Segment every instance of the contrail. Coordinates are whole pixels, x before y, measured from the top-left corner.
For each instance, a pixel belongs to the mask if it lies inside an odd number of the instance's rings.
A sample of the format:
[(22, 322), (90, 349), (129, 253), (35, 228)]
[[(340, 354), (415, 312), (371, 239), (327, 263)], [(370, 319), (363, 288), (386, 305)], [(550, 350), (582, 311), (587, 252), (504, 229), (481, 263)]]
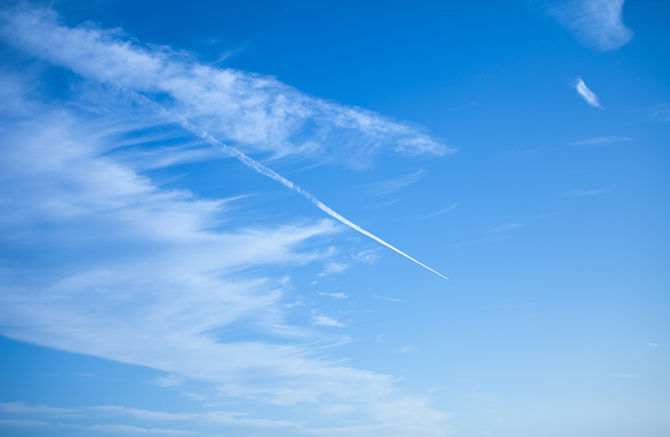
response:
[(247, 166), (259, 173), (269, 177), (279, 182), (290, 189), (298, 193), (309, 200), (320, 209), (332, 217), (359, 232), (369, 237), (423, 267), (445, 279), (449, 280), (447, 277), (438, 272), (415, 259), (371, 233), (365, 230), (342, 216), (321, 202), (314, 196), (272, 170), (268, 168), (244, 154), (235, 147), (225, 145), (205, 131), (190, 123), (183, 117), (170, 114), (160, 105), (153, 101), (136, 93), (132, 93), (143, 102), (148, 103), (155, 107), (162, 113), (166, 114), (171, 118), (176, 118), (183, 127), (213, 146), (218, 147)]

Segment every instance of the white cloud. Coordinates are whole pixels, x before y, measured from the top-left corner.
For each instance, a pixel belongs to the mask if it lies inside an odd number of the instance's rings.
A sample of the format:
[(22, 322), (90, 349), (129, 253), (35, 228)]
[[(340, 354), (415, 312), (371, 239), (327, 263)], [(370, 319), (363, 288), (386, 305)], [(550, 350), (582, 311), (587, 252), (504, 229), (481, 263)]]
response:
[(313, 325), (321, 326), (338, 327), (344, 327), (345, 325), (329, 317), (319, 314), (315, 311), (313, 311), (311, 316)]
[(594, 107), (602, 108), (600, 104), (597, 96), (589, 89), (581, 78), (578, 78), (575, 87), (580, 96), (590, 105)]
[(323, 406), (320, 411), (322, 414), (329, 415), (339, 415), (349, 413), (354, 411), (357, 409), (356, 405), (350, 404), (329, 404)]
[(306, 428), (300, 431), (308, 434), (325, 436), (368, 437), (395, 437), (408, 436), (441, 437), (455, 433), (455, 431), (442, 427), (439, 423), (448, 419), (450, 415), (432, 410), (428, 399), (420, 397), (403, 397), (405, 398), (387, 402), (381, 402), (370, 405), (365, 411), (373, 417), (380, 423), (374, 425), (344, 426), (333, 428)]
[(375, 183), (368, 186), (368, 192), (378, 195), (389, 194), (400, 190), (424, 177), (427, 172), (420, 168), (417, 172), (394, 179)]
[(342, 292), (334, 293), (330, 293), (318, 292), (319, 295), (332, 297), (333, 298), (337, 300), (344, 299), (348, 298), (348, 295)]
[[(451, 417), (450, 415), (432, 410), (428, 398), (405, 396), (390, 400), (361, 403), (326, 403), (318, 410), (322, 415), (344, 417), (349, 414), (365, 413), (374, 419), (377, 423), (369, 425), (344, 426), (332, 428), (308, 428), (303, 423), (281, 420), (254, 419), (248, 413), (216, 411), (201, 413), (172, 413), (139, 409), (120, 406), (104, 406), (84, 408), (77, 410), (85, 423), (111, 421), (118, 422), (120, 418), (126, 417), (149, 424), (160, 423), (162, 428), (122, 424), (106, 424), (84, 425), (70, 421), (64, 421), (57, 424), (34, 420), (10, 419), (0, 419), (0, 426), (13, 427), (56, 426), (69, 429), (77, 429), (89, 432), (111, 433), (119, 435), (212, 435), (211, 432), (220, 432), (232, 426), (239, 427), (249, 426), (259, 428), (292, 431), (297, 434), (304, 434), (334, 436), (407, 437), (418, 435), (432, 437), (439, 437), (452, 434), (451, 430), (440, 424)], [(209, 432), (204, 433), (197, 431), (206, 425)], [(181, 429), (175, 429), (176, 422)]]
[(574, 33), (579, 40), (588, 46), (600, 51), (607, 51), (617, 49), (629, 42), (633, 36), (633, 31), (627, 28), (622, 21), (622, 15), (624, 0), (571, 0), (550, 8), (549, 13), (557, 18), (562, 25)]
[(48, 422), (30, 420), (16, 419), (0, 419), (0, 427), (39, 427), (52, 425)]
[(373, 249), (371, 250), (367, 250), (356, 253), (351, 255), (354, 260), (364, 263), (369, 264), (373, 264), (380, 256), (376, 254), (377, 250)]
[(201, 64), (182, 52), (175, 52), (166, 47), (142, 46), (130, 40), (119, 30), (103, 30), (90, 25), (73, 28), (59, 25), (57, 16), (50, 10), (23, 11), (4, 15), (2, 34), (5, 40), (30, 53), (54, 64), (70, 69), (84, 78), (150, 95), (165, 94), (169, 96), (162, 104), (223, 141), (227, 141), (250, 152), (269, 151), (277, 157), (291, 155), (327, 161), (340, 161), (354, 167), (365, 167), (375, 155), (384, 150), (391, 150), (406, 155), (429, 154), (442, 155), (453, 150), (407, 124), (398, 123), (361, 108), (349, 107), (310, 97), (270, 77), (251, 74), (231, 69), (223, 69)]
[(649, 346), (658, 347), (658, 344), (652, 343), (648, 343)]
[(425, 215), (418, 217), (419, 218), (428, 218), (440, 215), (445, 213), (454, 209), (458, 206), (458, 203), (455, 203), (448, 207), (433, 213)]
[(372, 295), (372, 297), (378, 299), (383, 300), (400, 303), (405, 303), (407, 302), (399, 299), (381, 296), (376, 295)]
[(118, 435), (173, 435), (177, 436), (186, 435), (194, 435), (198, 433), (190, 431), (154, 428), (145, 428), (127, 425), (91, 425), (83, 428), (83, 430), (94, 432), (110, 433)]
[(596, 146), (613, 143), (620, 142), (630, 141), (631, 139), (627, 137), (606, 136), (608, 137), (595, 137), (571, 143), (572, 145), (579, 146)]
[(510, 223), (508, 224), (502, 225), (495, 228), (490, 231), (491, 232), (502, 232), (507, 231), (521, 227), (525, 226), (524, 225), (520, 223)]
[(604, 190), (600, 189), (598, 190), (578, 190), (572, 191), (568, 193), (567, 194), (568, 197), (582, 197), (598, 195), (605, 193), (608, 190)]
[[(99, 150), (107, 150), (76, 120), (46, 112), (39, 123), (21, 124), (21, 132), (9, 132), (6, 126), (2, 142), (3, 239), (6, 251), (34, 260), (30, 265), (7, 274), (0, 299), (0, 318), (5, 336), (37, 344), (160, 369), (183, 377), (208, 379), (222, 383), (254, 384), (246, 374), (251, 363), (267, 369), (277, 386), (257, 395), (271, 402), (282, 402), (283, 387), (305, 386), (307, 398), (316, 398), (327, 387), (313, 379), (328, 378), (330, 364), (305, 358), (306, 349), (302, 346), (274, 345), (260, 341), (221, 343), (210, 332), (240, 321), (255, 324), (270, 334), (300, 331), (283, 323), (280, 310), (284, 285), (281, 280), (245, 276), (243, 272), (270, 264), (303, 263), (319, 258), (318, 253), (302, 253), (296, 249), (308, 239), (335, 231), (332, 222), (323, 221), (310, 225), (286, 225), (263, 229), (239, 229), (222, 233), (212, 229), (226, 213), (225, 201), (199, 199), (187, 192), (162, 190)], [(296, 383), (281, 377), (304, 373), (304, 383)], [(33, 252), (61, 254), (47, 261)]]
[(201, 423), (228, 424), (272, 428), (300, 428), (300, 423), (281, 420), (274, 420), (256, 419), (249, 417), (247, 413), (217, 411), (204, 413), (175, 413), (161, 412), (118, 406), (91, 407), (94, 412), (106, 413), (129, 416), (140, 420), (149, 421), (171, 422), (186, 421)]
[(0, 414), (20, 414), (22, 415), (35, 414), (57, 416), (64, 416), (76, 414), (78, 410), (72, 409), (56, 408), (43, 405), (30, 405), (23, 402), (10, 402), (8, 403), (0, 403)]
[[(188, 57), (166, 48), (148, 48), (126, 41), (120, 31), (102, 31), (91, 25), (78, 28), (60, 27), (52, 13), (41, 11), (2, 16), (3, 38), (48, 61), (71, 69), (87, 80), (76, 84), (71, 102), (47, 104), (25, 98), (22, 90), (38, 82), (39, 77), (11, 78), (1, 75), (2, 90), (16, 90), (0, 102), (0, 240), (7, 255), (26, 260), (21, 269), (6, 269), (0, 294), (0, 333), (12, 339), (165, 371), (167, 376), (155, 380), (158, 385), (173, 387), (198, 399), (233, 398), (245, 405), (284, 406), (304, 403), (354, 404), (378, 429), (389, 430), (378, 411), (405, 399), (393, 377), (351, 367), (323, 357), (313, 341), (320, 337), (315, 328), (289, 325), (284, 318), (286, 292), (291, 284), (277, 270), (321, 260), (326, 256), (309, 245), (340, 230), (331, 220), (273, 224), (264, 227), (242, 224), (229, 199), (203, 198), (185, 189), (167, 189), (144, 174), (142, 170), (213, 158), (212, 150), (147, 108), (139, 108), (114, 86), (147, 94), (166, 93), (165, 106), (250, 151), (270, 151), (277, 156), (296, 155), (360, 166), (385, 148), (402, 153), (446, 153), (449, 149), (408, 125), (392, 122), (376, 114), (308, 97), (272, 78), (200, 65)], [(423, 430), (446, 429), (445, 417), (426, 404), (407, 403), (417, 417), (433, 418), (425, 423), (401, 422), (402, 435), (431, 435)], [(120, 434), (178, 434), (180, 430), (99, 424), (86, 430)], [(4, 405), (18, 414), (65, 415), (65, 411), (16, 403)], [(263, 426), (262, 420), (221, 414), (215, 418), (223, 423)], [(254, 330), (245, 341), (228, 341), (220, 334), (229, 328)], [(315, 313), (311, 321), (320, 326), (345, 326), (334, 319)], [(151, 414), (126, 409), (116, 413), (149, 420)], [(343, 271), (350, 264), (334, 263), (326, 271)], [(344, 138), (341, 149), (332, 149), (336, 138)], [(202, 383), (202, 389), (187, 391), (190, 383)]]
[[(304, 329), (286, 325), (282, 316), (282, 299), (287, 281), (262, 274), (264, 265), (300, 265), (323, 257), (317, 252), (300, 250), (306, 241), (338, 231), (329, 220), (308, 224), (287, 224), (261, 228), (220, 227), (234, 215), (226, 200), (198, 198), (188, 191), (163, 189), (133, 169), (132, 161), (113, 152), (118, 132), (129, 129), (124, 118), (65, 111), (27, 101), (33, 108), (29, 117), (10, 120), (11, 107), (0, 104), (0, 114), (6, 122), (2, 125), (0, 170), (2, 216), (0, 234), (6, 252), (30, 260), (21, 270), (6, 271), (0, 300), (0, 319), (3, 335), (26, 342), (163, 370), (170, 375), (157, 381), (164, 386), (182, 387), (192, 381), (205, 381), (208, 388), (197, 394), (201, 400), (213, 396), (232, 396), (249, 402), (281, 406), (329, 399), (364, 406), (399, 396), (392, 377), (349, 367), (315, 357), (310, 345), (281, 341), (287, 335), (304, 335)], [(256, 340), (223, 343), (215, 333), (237, 323), (259, 327)], [(15, 403), (3, 405), (5, 411), (61, 415), (72, 411)], [(344, 326), (340, 321), (315, 313), (313, 323), (323, 326)], [(119, 433), (160, 433), (161, 429), (98, 429)], [(261, 423), (245, 421), (250, 427)]]
[(325, 266), (324, 271), (317, 275), (321, 277), (343, 272), (351, 267), (351, 265), (347, 263), (333, 262), (326, 262)]
[(169, 376), (161, 377), (157, 378), (155, 382), (158, 386), (163, 387), (175, 387), (180, 385), (186, 381), (186, 379), (178, 375), (167, 375)]

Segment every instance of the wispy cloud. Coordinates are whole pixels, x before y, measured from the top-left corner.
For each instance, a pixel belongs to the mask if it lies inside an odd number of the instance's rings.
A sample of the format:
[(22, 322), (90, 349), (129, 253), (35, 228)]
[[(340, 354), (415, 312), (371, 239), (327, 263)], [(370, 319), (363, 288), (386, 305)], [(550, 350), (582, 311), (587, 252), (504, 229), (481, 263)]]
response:
[(347, 294), (342, 292), (334, 293), (330, 293), (318, 292), (319, 295), (332, 297), (332, 298), (337, 300), (349, 298)]
[(343, 272), (351, 267), (351, 265), (347, 263), (335, 262), (331, 261), (326, 263), (322, 272), (317, 275), (321, 277)]
[[(126, 130), (119, 120), (102, 113), (102, 119), (28, 102), (33, 108), (29, 118), (3, 125), (0, 181), (3, 185), (1, 227), (4, 250), (30, 260), (23, 269), (5, 273), (0, 301), (1, 334), (21, 341), (158, 369), (187, 380), (207, 381), (213, 392), (264, 404), (291, 405), (300, 402), (316, 402), (325, 395), (361, 406), (384, 402), (395, 391), (394, 378), (314, 358), (310, 346), (276, 341), (277, 334), (302, 332), (284, 323), (282, 315), (286, 281), (263, 273), (266, 266), (299, 265), (322, 259), (318, 252), (301, 250), (307, 241), (339, 231), (331, 221), (258, 228), (219, 227), (231, 214), (226, 201), (202, 199), (187, 191), (162, 189), (111, 153), (118, 130)], [(250, 325), (260, 328), (256, 340), (224, 342), (213, 333), (232, 326)], [(315, 313), (312, 321), (318, 326), (340, 327), (344, 324), (324, 315)], [(61, 253), (47, 262), (36, 253)], [(24, 404), (10, 404), (3, 409), (27, 410)], [(38, 406), (42, 413), (70, 413)], [(12, 110), (0, 104), (0, 116)], [(69, 249), (74, 241), (77, 250)]]
[[(437, 435), (435, 430), (446, 430), (445, 415), (399, 391), (393, 376), (357, 369), (319, 355), (312, 345), (320, 330), (309, 325), (339, 327), (344, 324), (321, 313), (307, 313), (303, 328), (289, 324), (287, 314), (304, 309), (285, 305), (291, 285), (284, 269), (324, 260), (328, 254), (314, 248), (314, 244), (342, 230), (332, 219), (277, 223), (261, 227), (240, 222), (229, 198), (204, 198), (186, 189), (168, 189), (145, 174), (143, 170), (225, 156), (198, 132), (226, 140), (248, 153), (263, 152), (362, 167), (384, 150), (406, 155), (449, 153), (448, 147), (407, 124), (393, 122), (375, 113), (311, 98), (269, 77), (203, 65), (188, 56), (165, 47), (141, 46), (117, 30), (105, 31), (90, 25), (73, 28), (60, 25), (53, 11), (20, 11), (2, 14), (2, 39), (48, 63), (70, 69), (80, 77), (67, 102), (29, 99), (26, 91), (40, 81), (38, 76), (0, 77), (3, 92), (11, 90), (11, 98), (0, 99), (0, 184), (0, 236), (6, 255), (26, 260), (21, 269), (5, 270), (0, 296), (0, 334), (20, 341), (156, 369), (170, 375), (157, 383), (177, 389), (194, 381), (206, 382), (197, 397), (231, 397), (242, 403), (282, 406), (323, 401), (351, 404), (367, 416), (375, 436), (393, 428), (396, 435)], [(160, 94), (164, 109), (201, 130), (196, 132), (130, 97), (133, 93), (150, 100)], [(162, 426), (112, 428), (100, 423), (96, 431), (120, 434), (155, 434), (172, 430)], [(66, 412), (18, 403), (4, 408), (34, 408), (30, 414), (65, 417)], [(230, 341), (220, 334), (229, 329), (254, 329), (246, 340)], [(357, 230), (371, 236), (319, 202), (319, 208)], [(393, 417), (399, 407), (426, 421)], [(371, 260), (370, 253), (356, 260)]]
[(144, 428), (135, 426), (114, 424), (116, 425), (92, 425), (81, 428), (86, 431), (108, 433), (118, 435), (165, 435), (170, 436), (195, 435), (197, 432), (190, 431), (155, 428)]
[(82, 77), (148, 95), (161, 94), (170, 97), (162, 101), (169, 111), (175, 112), (222, 141), (230, 142), (248, 152), (268, 151), (278, 156), (296, 155), (321, 160), (336, 160), (358, 168), (366, 166), (375, 155), (386, 149), (407, 155), (428, 154), (443, 155), (453, 150), (408, 124), (394, 122), (370, 111), (341, 105), (310, 97), (270, 77), (204, 65), (184, 54), (162, 47), (139, 45), (118, 30), (104, 30), (88, 25), (74, 28), (60, 25), (54, 11), (36, 9), (3, 14), (2, 38), (27, 52), (60, 66), (70, 69)]
[(140, 420), (158, 422), (184, 422), (188, 421), (202, 423), (226, 424), (241, 425), (250, 425), (258, 427), (273, 428), (295, 428), (300, 427), (299, 423), (281, 420), (274, 420), (256, 419), (251, 417), (246, 413), (235, 412), (215, 411), (203, 413), (171, 413), (159, 411), (153, 411), (120, 406), (105, 406), (101, 407), (94, 407), (87, 409), (99, 413), (104, 413), (108, 416), (112, 415), (119, 416), (129, 416)]
[(368, 192), (379, 195), (392, 193), (400, 190), (424, 177), (427, 172), (420, 168), (417, 172), (397, 178), (390, 180), (375, 183), (368, 186)]
[(319, 312), (313, 311), (311, 316), (313, 325), (321, 326), (338, 327), (344, 327), (345, 325), (339, 322), (334, 319), (318, 313)]
[(0, 419), (0, 427), (39, 427), (50, 426), (51, 423), (43, 421), (28, 420), (22, 419)]
[(428, 218), (440, 215), (450, 211), (454, 209), (458, 206), (458, 203), (455, 203), (450, 206), (433, 213), (417, 217), (422, 219), (424, 218)]
[(339, 415), (355, 411), (356, 407), (351, 404), (330, 404), (325, 406), (321, 408), (320, 413), (328, 415)]
[(608, 191), (606, 190), (600, 189), (598, 190), (577, 190), (569, 192), (566, 195), (569, 197), (578, 197), (593, 196), (602, 194)]
[(575, 87), (579, 95), (590, 105), (594, 107), (602, 108), (599, 102), (598, 96), (589, 89), (581, 78), (578, 78), (575, 84)]
[(380, 254), (379, 256), (376, 249), (370, 249), (372, 250), (367, 250), (356, 253), (350, 256), (356, 261), (367, 264), (373, 264), (376, 260), (380, 258)]
[(406, 301), (394, 298), (387, 297), (375, 295), (370, 296), (376, 299), (384, 300), (392, 302), (403, 303), (407, 303)]
[(77, 414), (77, 410), (75, 409), (57, 408), (44, 405), (33, 405), (22, 402), (11, 402), (9, 403), (0, 403), (0, 414), (19, 414), (23, 415), (27, 414), (34, 415), (32, 414), (57, 416), (65, 416)]
[[(100, 424), (90, 425), (69, 421), (57, 424), (36, 420), (14, 419), (0, 419), (0, 427), (24, 427), (58, 428), (88, 432), (107, 433), (118, 435), (200, 435), (205, 436), (216, 435), (230, 426), (241, 427), (253, 427), (275, 432), (288, 431), (310, 435), (367, 437), (408, 436), (420, 435), (430, 437), (438, 437), (452, 434), (450, 430), (440, 424), (451, 417), (447, 414), (431, 410), (429, 400), (421, 397), (407, 396), (393, 400), (369, 403), (364, 407), (364, 412), (374, 418), (376, 423), (369, 425), (345, 426), (330, 428), (310, 428), (301, 423), (284, 420), (269, 420), (252, 418), (248, 413), (217, 411), (202, 413), (172, 413), (139, 409), (120, 406), (107, 406), (84, 408), (78, 410), (79, 415), (83, 417), (85, 422), (96, 421), (114, 421), (114, 424)], [(361, 412), (361, 405), (354, 403), (327, 403), (318, 411), (322, 414), (330, 416), (340, 416)], [(117, 423), (125, 418), (133, 419), (133, 425)], [(156, 423), (160, 423), (160, 427), (151, 426)]]
[(630, 141), (632, 138), (624, 137), (608, 136), (606, 137), (595, 137), (582, 140), (571, 143), (571, 145), (578, 146), (598, 146), (612, 143)]
[(490, 230), (490, 232), (502, 232), (507, 231), (518, 228), (523, 227), (524, 225), (520, 223), (507, 223), (509, 224), (501, 225)]
[(658, 347), (658, 344), (652, 343), (648, 343), (649, 346)]
[(588, 46), (600, 51), (607, 51), (617, 49), (629, 42), (633, 36), (633, 32), (624, 25), (622, 18), (624, 0), (573, 0), (557, 3), (552, 3), (548, 13), (555, 16), (561, 24), (575, 34), (580, 41)]

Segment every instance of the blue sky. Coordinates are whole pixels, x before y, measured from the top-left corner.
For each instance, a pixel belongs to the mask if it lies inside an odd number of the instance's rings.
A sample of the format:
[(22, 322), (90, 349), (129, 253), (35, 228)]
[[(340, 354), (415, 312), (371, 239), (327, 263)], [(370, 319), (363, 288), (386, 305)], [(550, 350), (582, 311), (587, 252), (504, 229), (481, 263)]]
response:
[(212, 2), (5, 2), (0, 13), (0, 181), (0, 352), (0, 434), (10, 436), (124, 436), (128, 435), (405, 437), (410, 436), (665, 436), (670, 434), (670, 273), (670, 174), (669, 3), (587, 0), (560, 2)]

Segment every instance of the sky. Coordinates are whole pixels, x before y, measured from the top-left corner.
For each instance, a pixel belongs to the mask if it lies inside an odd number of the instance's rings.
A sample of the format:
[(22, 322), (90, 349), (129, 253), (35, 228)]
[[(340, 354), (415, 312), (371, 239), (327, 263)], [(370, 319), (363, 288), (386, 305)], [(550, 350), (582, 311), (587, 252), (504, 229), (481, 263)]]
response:
[(670, 82), (670, 2), (617, 0), (422, 2), (396, 1), (7, 1), (0, 6), (0, 430), (2, 436), (155, 436), (537, 437), (660, 437), (670, 435)]

